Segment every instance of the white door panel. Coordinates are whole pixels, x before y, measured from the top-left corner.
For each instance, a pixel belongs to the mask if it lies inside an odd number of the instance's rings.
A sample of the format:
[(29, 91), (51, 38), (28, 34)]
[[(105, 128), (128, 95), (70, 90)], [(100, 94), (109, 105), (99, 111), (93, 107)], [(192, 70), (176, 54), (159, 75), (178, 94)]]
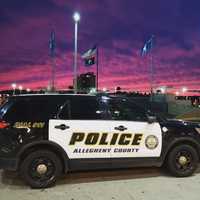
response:
[[(102, 142), (100, 143), (105, 143), (110, 140), (110, 122), (108, 121), (96, 120), (50, 120), (49, 123), (49, 140), (55, 142), (61, 146), (66, 152), (68, 156), (70, 159), (91, 158), (110, 158), (111, 152), (110, 146), (109, 144), (103, 145), (105, 144), (99, 145), (100, 141)], [(66, 124), (64, 125), (69, 126), (69, 129), (63, 130), (57, 129), (54, 127), (62, 124)], [(76, 141), (72, 144), (69, 143), (72, 141), (72, 137), (73, 134), (77, 134), (73, 136), (74, 138), (76, 135)], [(89, 142), (94, 141), (92, 142), (96, 144), (86, 144), (87, 138)], [(102, 140), (101, 137), (104, 133), (104, 137)], [(89, 133), (91, 137), (86, 137), (88, 136)]]
[[(95, 158), (105, 158), (136, 157), (159, 157), (161, 153), (162, 143), (161, 129), (159, 123), (154, 123), (150, 124), (146, 122), (108, 121), (100, 120), (49, 120), (49, 140), (54, 142), (58, 144), (65, 150), (67, 154), (70, 159)], [(155, 148), (147, 148), (145, 142), (148, 136), (152, 136), (156, 138), (158, 142)], [(58, 126), (63, 124), (69, 127), (64, 130), (58, 129), (54, 127)], [(120, 126), (124, 126), (127, 130), (116, 130), (115, 128)]]
[[(112, 146), (111, 156), (112, 158), (127, 157), (159, 157), (161, 153), (162, 143), (161, 129), (159, 123), (154, 123), (150, 124), (146, 122), (118, 121), (111, 121), (111, 125), (110, 123), (112, 133), (119, 133), (117, 144)], [(151, 149), (146, 147), (145, 143), (146, 139), (149, 136), (153, 136), (157, 139), (158, 143), (156, 147)], [(120, 126), (122, 126), (127, 129), (123, 131), (116, 130), (115, 128)], [(120, 137), (122, 142), (127, 144), (120, 144)]]

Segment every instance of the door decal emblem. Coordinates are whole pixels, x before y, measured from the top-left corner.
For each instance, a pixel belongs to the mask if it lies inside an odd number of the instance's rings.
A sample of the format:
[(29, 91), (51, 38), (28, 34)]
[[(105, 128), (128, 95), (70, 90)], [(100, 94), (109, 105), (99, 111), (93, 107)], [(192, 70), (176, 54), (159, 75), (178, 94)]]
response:
[(148, 149), (152, 150), (156, 148), (158, 146), (159, 142), (158, 138), (154, 135), (150, 135), (146, 137), (148, 138), (145, 139), (145, 144)]

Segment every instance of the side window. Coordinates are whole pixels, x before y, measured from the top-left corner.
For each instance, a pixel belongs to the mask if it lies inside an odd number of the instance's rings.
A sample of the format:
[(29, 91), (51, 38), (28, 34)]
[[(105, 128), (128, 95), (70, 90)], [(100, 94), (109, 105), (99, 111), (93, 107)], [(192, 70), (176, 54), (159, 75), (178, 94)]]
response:
[(36, 121), (40, 120), (41, 121), (46, 121), (51, 118), (52, 118), (54, 113), (55, 113), (56, 107), (56, 105), (47, 99), (42, 99), (40, 100), (35, 100), (30, 102), (29, 111), (29, 118), (27, 118), (33, 120), (31, 121)]
[(48, 121), (51, 117), (52, 119), (57, 112), (57, 110), (58, 110), (56, 102), (53, 102), (47, 99), (23, 99), (25, 100), (15, 101), (13, 104), (10, 108), (5, 115), (5, 120), (11, 121)]
[(8, 121), (13, 122), (17, 120), (18, 121), (24, 121), (28, 119), (29, 119), (29, 107), (26, 101), (16, 101), (16, 103), (15, 101), (8, 111), (6, 113), (4, 117), (6, 121)]
[(102, 119), (102, 111), (100, 109), (98, 101), (97, 102), (96, 98), (85, 97), (81, 97), (79, 98), (75, 98), (71, 100), (71, 105), (70, 103), (71, 111), (71, 117), (72, 119), (89, 120)]
[(110, 103), (110, 113), (112, 117), (113, 120), (118, 120), (135, 121), (147, 121), (146, 113), (141, 109), (134, 104), (126, 100), (121, 100), (115, 101), (117, 100), (112, 100)]

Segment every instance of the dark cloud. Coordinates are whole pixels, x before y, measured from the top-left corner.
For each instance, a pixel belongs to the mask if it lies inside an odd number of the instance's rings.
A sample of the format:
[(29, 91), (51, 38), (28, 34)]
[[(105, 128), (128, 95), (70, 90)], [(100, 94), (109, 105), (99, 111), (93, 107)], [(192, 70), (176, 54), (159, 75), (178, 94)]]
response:
[(20, 15), (25, 17), (30, 16), (40, 16), (46, 14), (44, 13), (49, 13), (56, 10), (55, 9), (58, 7), (50, 0), (46, 0), (42, 1), (38, 0), (19, 0), (15, 1), (11, 0), (1, 0), (1, 4), (0, 2), (1, 7), (1, 11), (3, 11), (8, 14), (12, 14), (10, 13), (16, 14), (20, 14)]

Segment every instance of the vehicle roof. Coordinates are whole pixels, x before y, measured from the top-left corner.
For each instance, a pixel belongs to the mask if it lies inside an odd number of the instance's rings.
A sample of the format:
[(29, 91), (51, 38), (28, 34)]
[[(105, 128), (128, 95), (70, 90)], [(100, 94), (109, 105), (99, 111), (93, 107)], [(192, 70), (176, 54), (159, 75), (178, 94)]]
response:
[(74, 97), (78, 97), (82, 98), (81, 97), (85, 98), (89, 97), (104, 96), (111, 98), (120, 99), (125, 97), (122, 97), (116, 96), (105, 94), (65, 94), (51, 93), (48, 93), (44, 94), (28, 94), (16, 95), (9, 97), (9, 99), (13, 99), (30, 98), (35, 98), (33, 99), (40, 98), (38, 99), (45, 98), (43, 99), (48, 98), (66, 97), (72, 98)]
[(76, 97), (95, 97), (95, 95), (78, 94), (55, 94), (51, 93), (53, 94), (49, 93), (51, 94), (26, 94), (18, 95), (10, 96), (9, 99), (20, 99), (27, 98), (40, 99), (53, 98), (53, 99), (57, 98), (61, 97), (59, 98), (66, 97), (73, 97), (71, 98)]
[(12, 97), (24, 97), (39, 96), (95, 96), (97, 95), (89, 94), (66, 94), (52, 93), (48, 93), (44, 94), (26, 94), (16, 95)]

